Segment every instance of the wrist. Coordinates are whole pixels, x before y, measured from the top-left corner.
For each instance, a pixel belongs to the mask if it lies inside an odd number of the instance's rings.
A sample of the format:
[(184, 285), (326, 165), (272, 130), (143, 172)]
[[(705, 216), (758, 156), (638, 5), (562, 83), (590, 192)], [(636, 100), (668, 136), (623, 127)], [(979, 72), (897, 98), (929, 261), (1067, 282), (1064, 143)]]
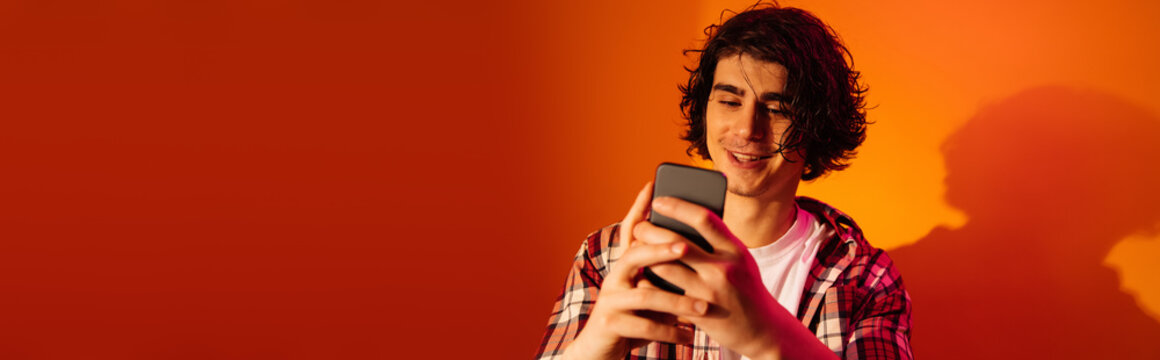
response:
[(565, 349), (561, 359), (564, 360), (578, 360), (591, 358), (590, 356), (586, 356), (582, 353), (585, 348), (584, 344), (584, 334), (580, 333)]
[(591, 333), (582, 332), (566, 347), (561, 359), (564, 360), (598, 360), (623, 358), (623, 354), (619, 357), (612, 354), (597, 352), (593, 354), (593, 350), (598, 350), (605, 347), (592, 345)]

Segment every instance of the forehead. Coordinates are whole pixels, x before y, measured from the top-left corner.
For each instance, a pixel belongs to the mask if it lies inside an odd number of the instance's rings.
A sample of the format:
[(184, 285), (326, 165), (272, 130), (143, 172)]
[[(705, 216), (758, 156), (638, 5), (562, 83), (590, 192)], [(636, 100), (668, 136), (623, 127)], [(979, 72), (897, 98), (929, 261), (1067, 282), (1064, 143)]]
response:
[(714, 85), (719, 84), (731, 85), (748, 93), (760, 93), (772, 92), (783, 93), (785, 88), (788, 72), (784, 66), (778, 63), (761, 60), (746, 54), (724, 55), (718, 61), (714, 76)]

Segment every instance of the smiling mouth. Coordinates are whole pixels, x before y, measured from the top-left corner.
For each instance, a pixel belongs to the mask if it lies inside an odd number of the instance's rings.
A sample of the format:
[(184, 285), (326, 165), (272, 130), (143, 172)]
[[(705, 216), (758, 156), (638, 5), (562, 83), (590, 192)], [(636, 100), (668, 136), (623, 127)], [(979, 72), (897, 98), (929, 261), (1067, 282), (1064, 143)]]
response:
[(732, 152), (730, 150), (729, 154), (735, 159), (741, 162), (747, 162), (758, 161), (768, 159), (772, 157), (772, 155), (767, 155), (763, 156), (759, 155), (754, 155)]

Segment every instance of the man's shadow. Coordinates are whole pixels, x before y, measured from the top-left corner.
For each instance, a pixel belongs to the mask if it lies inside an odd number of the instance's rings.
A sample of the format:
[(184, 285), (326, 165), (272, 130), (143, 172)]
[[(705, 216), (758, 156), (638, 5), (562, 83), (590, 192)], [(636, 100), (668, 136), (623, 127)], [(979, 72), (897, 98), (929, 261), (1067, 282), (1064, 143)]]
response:
[(1155, 234), (1160, 218), (1160, 121), (1143, 109), (1106, 94), (1060, 87), (1044, 87), (1029, 90), (985, 108), (945, 142), (947, 203), (965, 212), (969, 221), (959, 229), (936, 228), (917, 243), (890, 251), (910, 292), (914, 305), (912, 342), (917, 358), (946, 359), (1028, 359), (1051, 358), (1100, 359), (1160, 359), (1160, 323), (1143, 312), (1133, 298), (1120, 290), (1120, 277), (1103, 263), (1111, 248), (1124, 237), (1137, 233)]

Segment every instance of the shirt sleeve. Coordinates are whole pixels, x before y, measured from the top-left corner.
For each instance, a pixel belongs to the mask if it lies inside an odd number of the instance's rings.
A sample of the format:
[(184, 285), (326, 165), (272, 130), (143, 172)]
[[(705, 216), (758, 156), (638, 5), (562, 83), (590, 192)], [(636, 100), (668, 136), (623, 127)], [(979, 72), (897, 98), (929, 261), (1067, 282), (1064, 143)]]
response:
[(586, 323), (597, 297), (607, 263), (607, 246), (614, 230), (607, 228), (589, 235), (575, 256), (563, 288), (555, 303), (540, 347), (536, 359), (554, 359), (560, 356), (568, 344), (572, 342)]
[(899, 359), (908, 360), (913, 359), (910, 343), (911, 319), (911, 300), (903, 285), (900, 274), (887, 255), (883, 252), (877, 256), (871, 266), (870, 274), (879, 274), (871, 282), (871, 292), (864, 306), (852, 320), (853, 329), (845, 350), (845, 359)]

